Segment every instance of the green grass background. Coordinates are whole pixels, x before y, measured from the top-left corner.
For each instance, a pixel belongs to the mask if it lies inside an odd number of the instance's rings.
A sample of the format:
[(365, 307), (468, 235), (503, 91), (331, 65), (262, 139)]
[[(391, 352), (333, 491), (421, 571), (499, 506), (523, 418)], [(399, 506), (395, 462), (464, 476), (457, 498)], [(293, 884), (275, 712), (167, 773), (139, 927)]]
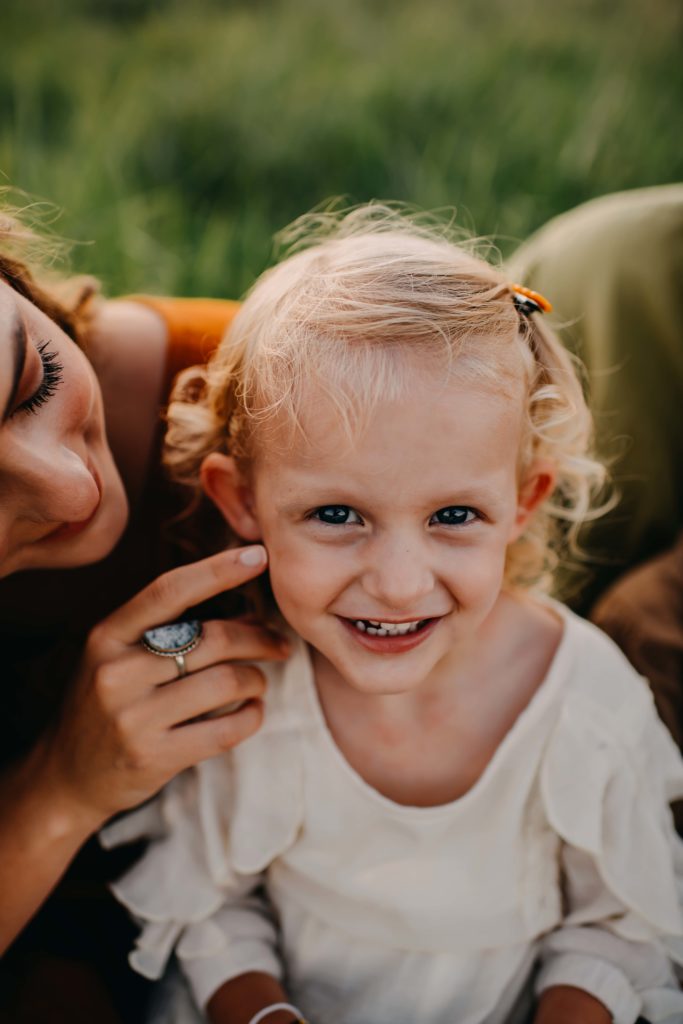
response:
[(72, 257), (73, 267), (100, 275), (108, 292), (143, 291), (238, 296), (270, 259), (272, 233), (326, 197), (340, 193), (357, 202), (380, 196), (428, 207), (456, 206), (460, 223), (480, 233), (495, 235), (504, 253), (553, 215), (595, 195), (683, 178), (681, 4), (674, 0), (280, 0), (3, 0), (0, 22), (0, 172), (7, 182), (63, 208), (55, 230), (78, 241)]

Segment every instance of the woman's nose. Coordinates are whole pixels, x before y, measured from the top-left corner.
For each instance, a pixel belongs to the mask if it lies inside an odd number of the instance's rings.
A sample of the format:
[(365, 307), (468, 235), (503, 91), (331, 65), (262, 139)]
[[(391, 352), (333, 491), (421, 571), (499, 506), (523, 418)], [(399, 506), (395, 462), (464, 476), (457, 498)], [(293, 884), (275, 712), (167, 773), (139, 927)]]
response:
[(24, 464), (24, 490), (33, 512), (33, 517), (52, 522), (77, 522), (88, 518), (93, 512), (100, 497), (98, 485), (83, 458), (65, 445), (58, 444), (52, 447), (49, 452), (38, 453), (32, 452), (32, 458)]
[(366, 593), (387, 610), (413, 612), (420, 611), (419, 604), (434, 588), (434, 576), (425, 545), (414, 539), (398, 535), (394, 537), (386, 537), (368, 552), (369, 558), (363, 581)]

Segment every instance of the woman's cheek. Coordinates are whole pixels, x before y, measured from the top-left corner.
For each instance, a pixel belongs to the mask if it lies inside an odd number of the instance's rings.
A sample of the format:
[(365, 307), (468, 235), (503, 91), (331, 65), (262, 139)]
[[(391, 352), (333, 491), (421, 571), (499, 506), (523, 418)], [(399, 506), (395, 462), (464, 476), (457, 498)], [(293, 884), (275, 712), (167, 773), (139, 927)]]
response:
[(36, 508), (46, 520), (70, 522), (80, 521), (88, 518), (94, 513), (100, 501), (100, 491), (91, 471), (84, 460), (83, 455), (74, 451), (65, 444), (57, 444), (47, 451), (42, 464), (42, 472), (35, 477), (35, 500)]
[(68, 411), (69, 417), (75, 425), (82, 424), (86, 436), (93, 433), (99, 434), (103, 432), (104, 424), (104, 414), (101, 399), (101, 394), (92, 369), (80, 352), (78, 354), (83, 363), (79, 377), (79, 387), (73, 389)]

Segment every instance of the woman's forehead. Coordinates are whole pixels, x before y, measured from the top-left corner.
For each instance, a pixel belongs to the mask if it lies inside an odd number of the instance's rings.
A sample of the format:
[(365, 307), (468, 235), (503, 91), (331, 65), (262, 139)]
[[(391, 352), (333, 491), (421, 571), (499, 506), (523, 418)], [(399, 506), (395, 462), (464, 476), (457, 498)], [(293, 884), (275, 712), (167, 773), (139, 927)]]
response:
[(4, 340), (8, 327), (16, 318), (18, 313), (17, 304), (17, 295), (13, 288), (0, 275), (0, 337)]
[(4, 421), (7, 404), (17, 380), (17, 376), (20, 370), (26, 343), (25, 329), (19, 311), (13, 290), (6, 282), (0, 280), (0, 422)]

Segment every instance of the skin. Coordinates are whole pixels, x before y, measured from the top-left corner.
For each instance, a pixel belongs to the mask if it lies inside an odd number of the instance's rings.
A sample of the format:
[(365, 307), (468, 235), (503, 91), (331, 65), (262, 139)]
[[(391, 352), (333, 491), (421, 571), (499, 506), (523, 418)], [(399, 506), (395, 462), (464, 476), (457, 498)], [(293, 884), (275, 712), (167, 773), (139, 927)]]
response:
[[(80, 565), (97, 560), (109, 552), (125, 528), (128, 512), (125, 490), (106, 439), (102, 396), (94, 371), (79, 348), (32, 304), (4, 285), (0, 290), (0, 319), (4, 341), (0, 369), (0, 410), (8, 410), (2, 429), (0, 473), (2, 504), (0, 511), (0, 573), (4, 576), (28, 568), (57, 568)], [(37, 392), (46, 374), (37, 347), (44, 342), (61, 366), (66, 386), (58, 387), (54, 394), (32, 413), (26, 406)], [(23, 367), (12, 396), (10, 385), (24, 352)], [(89, 524), (74, 535), (77, 524)]]
[[(360, 437), (350, 444), (332, 414), (311, 396), (303, 411), (302, 439), (285, 450), (259, 450), (247, 479), (226, 455), (210, 455), (203, 466), (203, 486), (241, 537), (263, 541), (268, 550), (273, 591), (284, 618), (310, 644), (318, 693), (327, 722), (341, 753), (366, 782), (397, 803), (427, 807), (455, 800), (472, 787), (545, 676), (561, 636), (561, 623), (548, 608), (504, 590), (505, 553), (554, 484), (552, 467), (538, 462), (519, 480), (518, 465), (523, 409), (519, 394), (483, 392), (455, 381), (443, 386), (424, 376), (399, 403), (380, 403)], [(540, 1001), (536, 1022), (578, 1020), (602, 1024), (610, 1019), (601, 1003), (577, 989), (552, 989)], [(376, 650), (351, 624), (354, 619), (400, 622), (434, 620), (420, 641), (408, 649)], [(214, 1024), (242, 1021), (235, 981), (222, 987), (208, 1006)]]
[[(280, 637), (245, 622), (206, 622), (201, 643), (187, 658), (188, 677), (170, 686), (163, 685), (176, 678), (175, 662), (144, 653), (138, 641), (144, 629), (178, 617), (189, 606), (242, 583), (265, 570), (266, 552), (258, 546), (223, 553), (165, 574), (96, 626), (89, 636), (61, 718), (24, 761), (7, 770), (0, 779), (0, 951), (6, 948), (46, 897), (84, 841), (113, 814), (145, 800), (181, 769), (228, 749), (255, 731), (261, 723), (262, 674), (244, 661), (285, 657)], [(5, 412), (0, 432), (0, 599), (14, 605), (22, 569), (58, 570), (96, 562), (113, 550), (127, 523), (129, 502), (137, 497), (146, 475), (157, 421), (166, 344), (165, 326), (156, 314), (132, 302), (105, 304), (92, 332), (89, 360), (49, 318), (0, 280), (0, 413)], [(232, 716), (188, 724), (188, 720), (236, 700), (247, 702)], [(54, 362), (45, 364), (37, 348), (45, 342)], [(40, 592), (30, 606), (39, 615)], [(59, 381), (52, 376), (56, 362), (60, 363)]]

